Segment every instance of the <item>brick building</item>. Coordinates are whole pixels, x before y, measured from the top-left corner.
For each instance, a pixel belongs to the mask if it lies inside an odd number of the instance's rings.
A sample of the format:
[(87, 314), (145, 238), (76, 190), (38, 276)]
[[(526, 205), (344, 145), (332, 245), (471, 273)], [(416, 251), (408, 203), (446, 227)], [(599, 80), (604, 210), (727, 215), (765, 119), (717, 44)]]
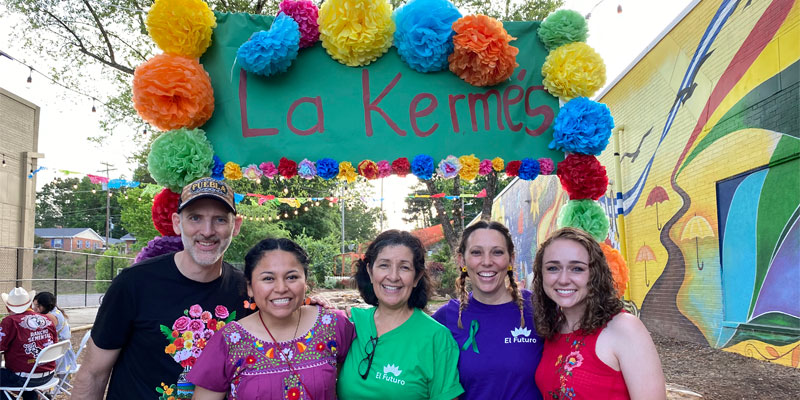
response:
[(35, 235), (43, 240), (42, 247), (70, 251), (93, 250), (100, 251), (105, 248), (105, 240), (91, 228), (35, 228)]

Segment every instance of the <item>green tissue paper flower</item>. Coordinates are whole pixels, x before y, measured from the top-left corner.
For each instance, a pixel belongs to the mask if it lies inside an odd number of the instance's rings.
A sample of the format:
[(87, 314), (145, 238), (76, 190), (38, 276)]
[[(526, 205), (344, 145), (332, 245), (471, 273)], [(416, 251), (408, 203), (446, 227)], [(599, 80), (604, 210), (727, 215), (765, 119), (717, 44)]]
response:
[(557, 222), (558, 228), (571, 227), (581, 229), (593, 236), (599, 242), (603, 242), (608, 235), (609, 227), (609, 220), (603, 208), (596, 202), (590, 199), (574, 200), (568, 201), (566, 205), (562, 207)]
[(213, 149), (203, 130), (195, 129), (190, 130), (183, 128), (162, 133), (152, 144), (148, 157), (148, 169), (152, 177), (158, 184), (169, 188), (179, 194), (184, 186), (201, 177), (208, 175), (213, 161)]
[(585, 42), (588, 36), (588, 25), (586, 19), (578, 12), (571, 10), (558, 10), (547, 17), (541, 24), (538, 30), (538, 36), (548, 50), (552, 50), (563, 45), (575, 42)]

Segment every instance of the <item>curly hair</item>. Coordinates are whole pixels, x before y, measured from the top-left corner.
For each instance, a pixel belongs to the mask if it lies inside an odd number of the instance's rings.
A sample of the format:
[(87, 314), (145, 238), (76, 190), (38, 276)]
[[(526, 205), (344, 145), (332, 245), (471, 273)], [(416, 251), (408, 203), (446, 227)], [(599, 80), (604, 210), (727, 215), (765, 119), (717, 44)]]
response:
[(578, 243), (586, 249), (589, 255), (589, 279), (587, 284), (588, 294), (585, 299), (586, 307), (579, 327), (586, 334), (590, 334), (607, 323), (618, 313), (622, 310), (623, 306), (614, 287), (614, 281), (603, 252), (597, 241), (589, 234), (579, 229), (566, 227), (554, 232), (540, 247), (536, 254), (533, 267), (534, 278), (532, 289), (533, 293), (532, 300), (534, 311), (535, 324), (538, 334), (547, 339), (552, 338), (566, 320), (558, 305), (546, 295), (543, 286), (543, 256), (546, 248), (556, 240), (571, 240)]
[[(489, 229), (497, 231), (504, 237), (510, 258), (513, 258), (515, 253), (513, 241), (508, 228), (501, 223), (493, 221), (488, 222), (481, 220), (467, 227), (462, 233), (460, 243), (456, 251), (464, 258), (468, 239), (473, 232), (479, 229)], [(456, 287), (459, 294), (459, 302), (458, 327), (463, 329), (461, 317), (463, 311), (468, 307), (469, 297), (466, 288), (466, 281), (468, 277), (467, 271), (462, 269), (459, 277), (456, 281)], [(519, 309), (521, 318), (520, 327), (525, 327), (523, 308), (523, 299), (515, 279), (513, 270), (509, 269), (507, 273), (509, 282), (508, 286), (508, 290)]]
[(391, 246), (404, 246), (411, 250), (413, 257), (413, 265), (415, 272), (415, 279), (418, 279), (417, 285), (413, 288), (408, 301), (409, 308), (425, 308), (429, 299), (430, 281), (425, 265), (425, 247), (418, 238), (405, 231), (395, 230), (387, 230), (378, 235), (369, 245), (365, 253), (364, 258), (353, 262), (356, 268), (354, 276), (357, 286), (363, 300), (368, 304), (375, 306), (379, 303), (372, 284), (368, 270), (372, 268), (380, 252), (385, 248)]

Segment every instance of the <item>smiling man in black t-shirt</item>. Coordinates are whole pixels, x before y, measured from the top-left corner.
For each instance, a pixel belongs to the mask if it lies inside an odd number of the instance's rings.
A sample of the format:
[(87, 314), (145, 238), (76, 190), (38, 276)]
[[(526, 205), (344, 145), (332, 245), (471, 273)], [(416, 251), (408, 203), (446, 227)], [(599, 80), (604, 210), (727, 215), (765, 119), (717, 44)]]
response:
[(221, 259), (233, 237), (238, 234), (243, 219), (236, 215), (233, 190), (226, 183), (203, 177), (183, 188), (178, 212), (172, 215), (174, 230), (181, 233), (184, 250), (150, 259), (126, 269), (115, 278), (105, 295), (94, 324), (84, 360), (76, 378), (72, 399), (102, 399), (110, 377), (107, 399), (143, 399), (192, 398), (193, 386), (184, 379), (211, 336), (229, 322), (244, 315), (243, 301), (246, 297), (246, 285), (243, 275)]

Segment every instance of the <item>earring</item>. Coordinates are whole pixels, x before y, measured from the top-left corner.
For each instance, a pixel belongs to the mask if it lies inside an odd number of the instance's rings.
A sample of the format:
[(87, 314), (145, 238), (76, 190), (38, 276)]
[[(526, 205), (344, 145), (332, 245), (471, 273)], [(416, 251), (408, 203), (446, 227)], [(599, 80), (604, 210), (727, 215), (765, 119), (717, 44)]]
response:
[(510, 264), (508, 267), (508, 271), (513, 271), (513, 265)]
[[(253, 302), (246, 300), (244, 300), (243, 304), (245, 309), (255, 310), (256, 309), (256, 305), (253, 300)], [(253, 297), (249, 298), (252, 299), (252, 298)]]
[(468, 272), (467, 271), (467, 270), (466, 266), (462, 266), (461, 268), (461, 272), (464, 273)]

